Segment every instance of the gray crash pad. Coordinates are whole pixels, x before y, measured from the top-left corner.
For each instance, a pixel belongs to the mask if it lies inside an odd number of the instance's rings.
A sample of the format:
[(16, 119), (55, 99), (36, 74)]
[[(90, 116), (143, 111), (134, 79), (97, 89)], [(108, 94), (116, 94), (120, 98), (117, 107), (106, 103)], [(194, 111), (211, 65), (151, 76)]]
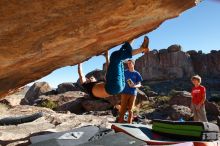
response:
[(97, 134), (100, 130), (98, 127), (94, 126), (87, 126), (85, 127), (77, 128), (75, 129), (63, 132), (59, 132), (50, 134), (35, 136), (30, 138), (31, 144), (32, 142), (31, 146), (75, 146), (86, 142)]
[(78, 145), (76, 146), (147, 146), (147, 144), (143, 141), (139, 140), (124, 133), (118, 132), (120, 133), (117, 133), (110, 135), (105, 136), (98, 140), (93, 141)]

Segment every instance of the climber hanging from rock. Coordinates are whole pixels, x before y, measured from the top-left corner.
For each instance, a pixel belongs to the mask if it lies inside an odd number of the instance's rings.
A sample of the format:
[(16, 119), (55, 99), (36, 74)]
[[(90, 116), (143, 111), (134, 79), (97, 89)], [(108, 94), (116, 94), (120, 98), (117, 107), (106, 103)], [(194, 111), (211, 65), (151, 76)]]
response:
[(107, 66), (106, 81), (104, 82), (97, 81), (94, 77), (86, 78), (82, 71), (82, 67), (81, 62), (78, 66), (78, 72), (81, 85), (82, 85), (90, 96), (97, 98), (105, 98), (109, 96), (118, 94), (122, 92), (125, 87), (125, 83), (124, 68), (123, 61), (127, 59), (132, 58), (132, 56), (136, 55), (140, 53), (145, 53), (149, 51), (148, 45), (149, 41), (148, 37), (145, 37), (143, 42), (140, 48), (136, 49), (133, 50), (130, 44), (131, 44), (133, 40), (124, 43), (120, 49), (112, 53), (110, 57), (110, 62), (108, 65), (109, 60), (109, 56), (107, 51), (105, 54)]
[[(99, 97), (94, 96), (93, 92), (93, 88), (96, 84), (101, 83), (103, 83), (103, 79), (102, 81), (98, 81), (94, 76), (89, 77), (91, 78), (86, 78), (86, 77), (83, 72), (82, 69), (82, 63), (80, 63), (78, 64), (78, 68), (79, 80), (81, 85), (84, 89), (90, 96), (90, 97), (97, 98), (101, 98)], [(103, 55), (105, 56), (106, 62), (106, 66), (105, 64), (106, 70), (107, 70), (109, 63), (109, 55), (107, 50)]]

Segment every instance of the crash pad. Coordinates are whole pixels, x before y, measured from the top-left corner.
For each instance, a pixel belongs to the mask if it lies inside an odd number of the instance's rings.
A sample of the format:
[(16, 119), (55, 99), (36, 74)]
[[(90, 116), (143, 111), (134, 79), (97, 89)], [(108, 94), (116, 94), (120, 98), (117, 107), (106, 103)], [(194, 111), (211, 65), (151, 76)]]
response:
[(46, 146), (44, 145), (51, 146), (74, 146), (91, 141), (99, 139), (103, 136), (106, 135), (115, 133), (112, 130), (103, 128), (100, 128), (96, 126), (86, 126), (84, 127), (78, 128), (67, 131), (62, 132), (58, 132), (50, 134), (35, 136), (30, 138), (30, 140), (32, 144), (31, 146)]
[(146, 142), (140, 140), (128, 135), (124, 133), (118, 133), (114, 134), (105, 136), (98, 140), (93, 141), (85, 143), (86, 144), (77, 145), (80, 146), (147, 146)]
[(153, 126), (152, 130), (155, 132), (156, 132), (160, 133), (169, 137), (175, 138), (179, 140), (191, 140), (196, 141), (200, 140), (202, 141), (213, 140), (217, 140), (219, 136), (219, 129), (217, 125), (212, 123), (204, 122), (181, 122), (177, 121), (161, 120), (154, 120), (153, 122)]
[(209, 146), (218, 144), (219, 141), (185, 141), (179, 140), (162, 135), (160, 133), (154, 132), (152, 131), (152, 127), (151, 125), (135, 124), (127, 124), (121, 123), (123, 124), (118, 123), (114, 123), (111, 128), (115, 130), (117, 132), (123, 132), (129, 135), (146, 142), (147, 144), (152, 145), (164, 145), (179, 144), (189, 142), (194, 142), (192, 143), (196, 146)]

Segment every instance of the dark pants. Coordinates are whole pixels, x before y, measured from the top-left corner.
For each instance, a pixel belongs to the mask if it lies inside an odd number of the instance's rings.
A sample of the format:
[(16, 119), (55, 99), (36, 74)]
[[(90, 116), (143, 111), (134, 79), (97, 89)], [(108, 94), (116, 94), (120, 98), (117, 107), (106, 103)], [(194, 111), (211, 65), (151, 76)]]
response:
[(125, 59), (132, 58), (132, 48), (128, 42), (126, 42), (121, 48), (121, 49), (112, 53), (110, 57), (110, 63), (107, 72), (106, 77), (106, 81), (105, 88), (108, 94), (113, 95), (121, 93), (125, 87), (125, 86), (124, 67), (123, 62)]

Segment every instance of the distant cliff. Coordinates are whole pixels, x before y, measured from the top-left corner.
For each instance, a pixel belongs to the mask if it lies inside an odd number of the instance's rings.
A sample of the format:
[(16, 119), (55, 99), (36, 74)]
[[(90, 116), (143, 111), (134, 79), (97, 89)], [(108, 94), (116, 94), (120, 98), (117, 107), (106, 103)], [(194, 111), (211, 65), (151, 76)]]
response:
[(153, 81), (158, 81), (171, 80), (184, 78), (188, 78), (195, 74), (199, 74), (203, 77), (209, 78), (210, 77), (220, 77), (220, 51), (216, 51), (214, 50), (212, 51), (208, 54), (204, 54), (200, 51), (198, 52), (193, 50), (187, 52), (183, 52), (181, 46), (179, 45), (172, 45), (166, 49), (162, 49), (158, 51), (156, 50), (151, 51), (143, 56), (137, 59), (136, 62), (136, 70), (140, 72), (143, 77), (144, 80)]

